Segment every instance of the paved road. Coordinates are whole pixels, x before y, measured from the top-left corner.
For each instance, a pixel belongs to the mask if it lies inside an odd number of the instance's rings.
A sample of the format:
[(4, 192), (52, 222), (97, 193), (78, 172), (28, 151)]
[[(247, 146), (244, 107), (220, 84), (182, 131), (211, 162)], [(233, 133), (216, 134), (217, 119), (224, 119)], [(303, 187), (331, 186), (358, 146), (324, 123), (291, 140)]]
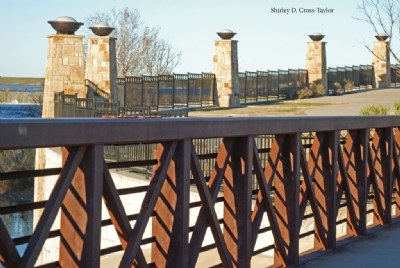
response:
[(351, 94), (347, 94), (339, 96), (329, 96), (305, 100), (300, 100), (305, 102), (307, 101), (327, 103), (331, 103), (330, 105), (322, 106), (311, 108), (305, 111), (305, 114), (314, 116), (333, 115), (331, 116), (354, 115), (359, 115), (362, 108), (367, 105), (378, 104), (390, 105), (396, 101), (400, 101), (400, 89), (396, 88), (390, 88), (392, 89), (372, 90)]
[(301, 266), (304, 268), (315, 268), (319, 267), (328, 268), (334, 268), (338, 267), (343, 268), (365, 268), (369, 267), (386, 268), (396, 268), (400, 267), (400, 223), (396, 223), (374, 234), (340, 248), (324, 256), (318, 258)]

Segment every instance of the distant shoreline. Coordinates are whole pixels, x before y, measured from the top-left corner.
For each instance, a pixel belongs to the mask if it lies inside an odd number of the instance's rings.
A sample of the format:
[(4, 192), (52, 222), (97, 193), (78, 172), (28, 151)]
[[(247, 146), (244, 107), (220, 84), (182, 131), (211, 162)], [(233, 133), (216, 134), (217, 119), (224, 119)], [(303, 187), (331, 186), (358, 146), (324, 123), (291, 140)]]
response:
[(39, 85), (44, 86), (44, 80), (46, 79), (39, 77), (41, 78), (35, 77), (1, 77), (0, 75), (0, 84), (22, 85), (24, 84), (27, 85)]

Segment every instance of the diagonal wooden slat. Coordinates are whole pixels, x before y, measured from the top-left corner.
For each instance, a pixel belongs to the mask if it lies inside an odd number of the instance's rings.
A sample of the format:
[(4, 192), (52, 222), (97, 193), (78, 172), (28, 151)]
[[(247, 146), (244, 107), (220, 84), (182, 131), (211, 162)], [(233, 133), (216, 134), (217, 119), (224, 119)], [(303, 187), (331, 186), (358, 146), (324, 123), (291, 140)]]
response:
[[(280, 260), (280, 265), (284, 266), (288, 265), (288, 256), (285, 249), (284, 244), (279, 228), (278, 222), (276, 217), (275, 210), (271, 198), (270, 187), (263, 170), (255, 142), (254, 141), (253, 150), (253, 161), (254, 169), (259, 187), (259, 191), (262, 197), (262, 202), (264, 206), (270, 225), (271, 229), (274, 239), (276, 251), (275, 253)], [(275, 152), (280, 150), (275, 150), (274, 153), (270, 154), (269, 158), (273, 158), (267, 162), (278, 162), (273, 159), (279, 155)], [(253, 235), (252, 240), (253, 238), (252, 244), (255, 245), (256, 236)], [(253, 225), (253, 228), (259, 228), (259, 224), (258, 226)], [(274, 141), (275, 149), (278, 143)], [(275, 172), (271, 171), (266, 174), (271, 174)], [(271, 149), (274, 148), (274, 144)], [(272, 167), (266, 167), (267, 169)], [(262, 209), (258, 208), (260, 211)], [(272, 180), (272, 178), (269, 179)]]
[[(103, 173), (104, 177), (103, 180), (103, 198), (106, 206), (110, 215), (111, 220), (115, 228), (123, 249), (126, 249), (129, 234), (132, 229), (117, 190), (113, 181), (109, 169), (104, 161), (104, 169)], [(147, 263), (142, 250), (140, 248), (136, 257), (137, 264), (141, 267), (146, 267)]]
[(372, 143), (371, 154), (372, 163), (371, 167), (374, 171), (375, 176), (373, 177), (374, 197), (374, 223), (383, 225), (391, 222), (391, 206), (392, 178), (391, 157), (393, 137), (393, 132), (388, 128), (380, 129), (376, 128)]
[(18, 262), (20, 261), (20, 258), (18, 252), (17, 252), (15, 244), (11, 238), (8, 231), (1, 218), (0, 219), (0, 264), (4, 266), (5, 267), (16, 267)]
[(70, 153), (62, 169), (48, 201), (38, 223), (36, 228), (31, 237), (24, 255), (18, 267), (33, 267), (38, 257), (52, 225), (59, 210), (62, 202), (73, 179), (76, 171), (83, 158), (86, 148), (87, 147), (74, 147), (69, 149)]
[(367, 188), (369, 191), (371, 186), (374, 194), (374, 224), (379, 224), (383, 225), (384, 224), (382, 219), (384, 214), (383, 209), (382, 201), (379, 197), (379, 188), (377, 182), (377, 177), (376, 172), (374, 168), (376, 162), (373, 156), (371, 147), (369, 145), (368, 150), (368, 156), (369, 174), (368, 179)]
[(141, 239), (145, 230), (146, 225), (152, 213), (162, 188), (164, 181), (165, 181), (168, 168), (177, 146), (177, 142), (172, 142), (164, 144), (164, 150), (161, 156), (160, 161), (160, 165), (150, 183), (149, 188), (144, 198), (140, 212), (138, 216), (134, 227), (132, 231), (130, 232), (128, 242), (123, 256), (119, 267), (130, 267), (132, 264), (136, 256), (140, 246)]
[[(347, 221), (348, 226), (352, 231), (352, 235), (357, 235), (359, 232), (358, 227), (358, 223), (354, 207), (348, 179), (347, 174), (347, 170), (344, 163), (343, 154), (340, 144), (338, 147), (339, 152), (338, 157), (339, 174), (342, 181), (338, 183), (338, 187), (342, 189), (342, 193), (344, 191), (345, 196), (347, 205), (347, 213), (349, 217), (350, 220)], [(337, 199), (341, 199), (341, 195), (337, 194)], [(337, 204), (336, 208), (339, 209), (339, 204)]]
[[(218, 195), (218, 191), (219, 191), (228, 162), (232, 151), (233, 139), (224, 139), (219, 149), (215, 165), (210, 177), (209, 184), (208, 188), (209, 188), (212, 204), (214, 204)], [(197, 220), (192, 233), (192, 237), (189, 246), (189, 252), (190, 258), (189, 267), (194, 267), (198, 257), (199, 253), (207, 228), (206, 207), (203, 206), (200, 210)], [(230, 258), (229, 253), (225, 254), (225, 249), (222, 247), (226, 246), (225, 242), (216, 241), (220, 256), (222, 261), (224, 262), (223, 258)], [(196, 174), (200, 176), (200, 180), (202, 177), (201, 170), (193, 170), (192, 166), (192, 172), (195, 178)], [(192, 149), (192, 158), (195, 153), (195, 149)], [(217, 236), (213, 233), (215, 239), (219, 239), (219, 236)], [(208, 223), (211, 224), (211, 223), (209, 218)], [(230, 263), (230, 260), (225, 260), (229, 263)], [(223, 243), (223, 245), (219, 245), (219, 243)], [(195, 159), (198, 159), (197, 154)], [(213, 232), (219, 230), (212, 230)]]
[[(218, 181), (216, 181), (216, 185), (210, 190), (214, 190), (211, 194), (207, 185), (205, 179), (202, 173), (199, 160), (193, 146), (192, 149), (192, 155), (191, 159), (192, 173), (203, 205), (199, 213), (198, 219), (208, 219), (208, 225), (212, 232), (222, 263), (224, 267), (232, 267), (231, 258), (223, 237), (218, 218), (214, 209), (214, 205), (218, 190), (217, 190), (221, 184), (222, 178)], [(194, 241), (201, 245), (199, 242), (202, 242), (204, 237), (206, 224), (203, 223), (202, 233), (202, 237), (193, 237), (195, 233), (193, 231), (192, 240), (195, 239)], [(193, 255), (198, 255), (199, 250), (195, 253), (190, 250), (191, 261), (189, 267), (195, 267), (195, 256)], [(224, 162), (226, 168), (226, 159)], [(189, 244), (192, 246), (192, 243)]]
[(279, 142), (275, 139), (274, 138), (271, 148), (267, 162), (268, 163), (265, 168), (264, 173), (264, 177), (266, 178), (268, 185), (269, 189), (270, 189), (272, 185), (273, 179), (275, 177), (276, 171), (277, 166), (279, 162), (279, 155), (281, 152), (280, 148), (282, 147), (282, 144), (278, 143)]
[[(313, 187), (312, 178), (310, 175), (307, 163), (304, 146), (301, 150), (301, 155), (300, 162), (302, 170), (303, 178), (302, 187), (304, 183), (305, 192), (310, 203), (310, 206), (312, 210), (315, 223), (315, 227), (316, 231), (315, 234), (315, 239), (318, 240), (318, 244), (322, 246), (322, 249), (325, 249), (327, 245), (326, 235), (324, 229), (322, 221), (314, 191)], [(300, 218), (301, 220), (304, 216), (307, 202), (300, 202)], [(300, 228), (299, 231), (300, 233)]]
[[(262, 178), (266, 179), (268, 185), (268, 189), (271, 189), (277, 166), (279, 162), (278, 156), (280, 153), (280, 149), (282, 144), (278, 144), (278, 140), (274, 139), (271, 146), (271, 150), (268, 157), (267, 162), (265, 169), (261, 169), (262, 174), (263, 172)], [(253, 209), (252, 218), (252, 232), (253, 250), (255, 245), (258, 234), (258, 231), (260, 227), (265, 209), (262, 194), (259, 189), (258, 191), (256, 203)], [(257, 180), (261, 179), (261, 175), (257, 175), (258, 169), (254, 169), (257, 177)], [(258, 157), (258, 151), (257, 154)], [(255, 161), (254, 155), (254, 161)]]

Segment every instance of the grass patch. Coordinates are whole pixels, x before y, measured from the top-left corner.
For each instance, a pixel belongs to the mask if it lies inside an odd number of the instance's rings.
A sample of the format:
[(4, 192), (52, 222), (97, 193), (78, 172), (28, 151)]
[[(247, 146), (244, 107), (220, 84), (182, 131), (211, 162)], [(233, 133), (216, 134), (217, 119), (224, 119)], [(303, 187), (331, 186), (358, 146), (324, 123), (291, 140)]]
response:
[(378, 104), (374, 105), (368, 105), (362, 108), (360, 112), (361, 115), (366, 116), (371, 116), (386, 115), (389, 113), (390, 109), (390, 107), (386, 105)]
[(297, 107), (294, 107), (290, 108), (279, 108), (274, 111), (287, 113), (290, 112), (295, 112), (299, 109)]
[(400, 101), (397, 101), (393, 103), (393, 110), (395, 115), (400, 115)]
[(326, 103), (308, 102), (296, 102), (291, 101), (287, 102), (277, 102), (269, 104), (267, 105), (276, 105), (283, 106), (300, 107), (306, 107), (323, 106), (329, 105), (332, 103)]
[(40, 85), (44, 86), (44, 78), (25, 77), (0, 77), (0, 84), (23, 84)]

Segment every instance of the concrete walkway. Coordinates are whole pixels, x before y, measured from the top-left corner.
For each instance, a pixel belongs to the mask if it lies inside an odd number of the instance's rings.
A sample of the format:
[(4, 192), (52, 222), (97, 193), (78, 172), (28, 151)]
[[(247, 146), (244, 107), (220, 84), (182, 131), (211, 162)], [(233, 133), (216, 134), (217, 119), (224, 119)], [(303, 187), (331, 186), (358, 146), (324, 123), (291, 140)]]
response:
[(313, 260), (301, 266), (304, 268), (314, 268), (318, 267), (331, 268), (341, 267), (339, 268), (377, 267), (381, 268), (385, 267), (390, 268), (400, 267), (400, 223), (396, 223), (384, 229), (369, 236), (340, 248), (328, 254)]

